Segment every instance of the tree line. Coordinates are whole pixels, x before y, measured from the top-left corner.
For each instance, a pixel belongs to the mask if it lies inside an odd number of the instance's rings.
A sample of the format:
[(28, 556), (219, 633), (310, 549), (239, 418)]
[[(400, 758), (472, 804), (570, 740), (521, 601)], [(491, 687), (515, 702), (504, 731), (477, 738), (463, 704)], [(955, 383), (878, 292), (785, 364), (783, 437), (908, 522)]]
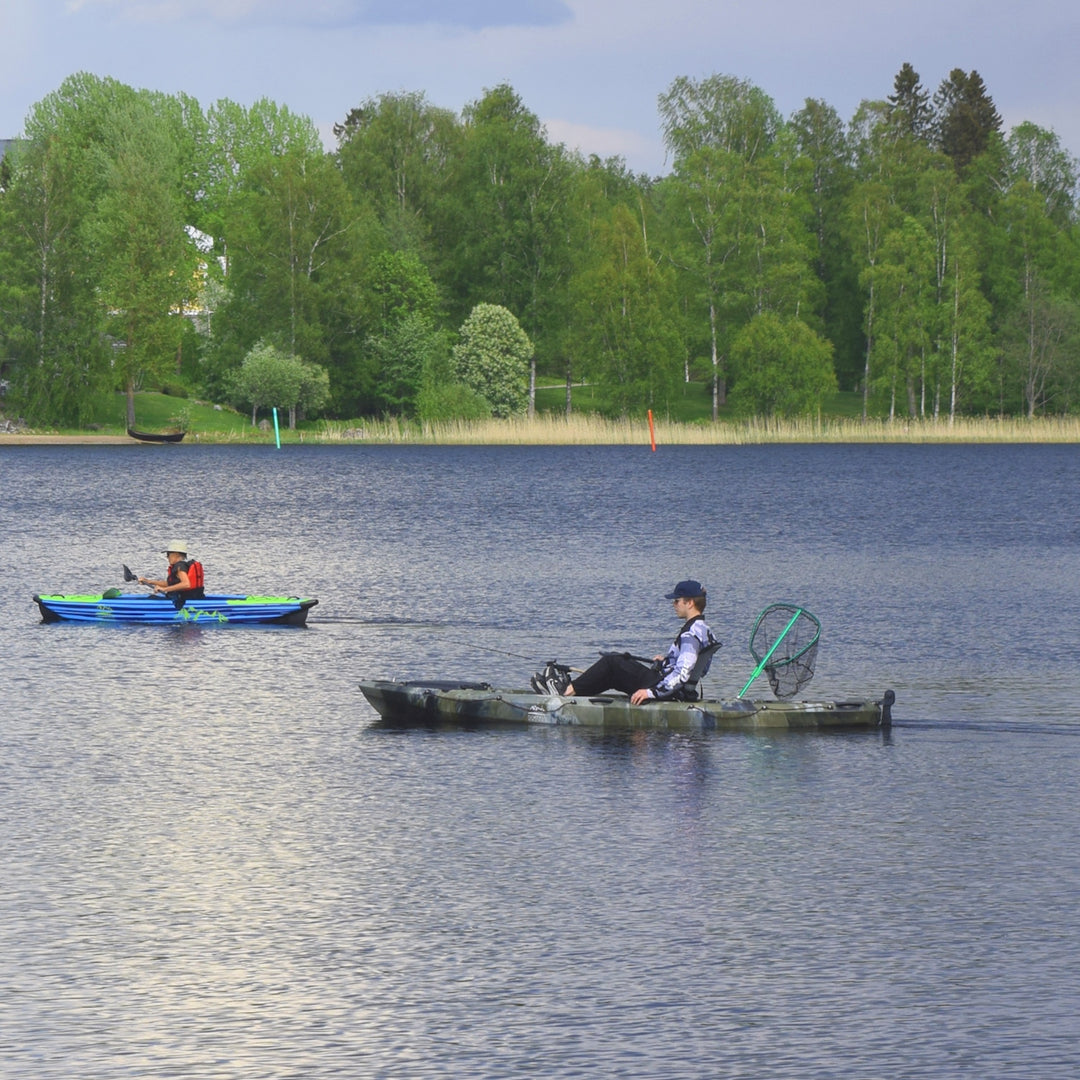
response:
[(555, 143), (509, 84), (490, 89), (458, 114), (432, 105), (421, 92), (386, 93), (362, 102), (335, 127), (336, 149), (327, 153), (311, 120), (267, 99), (246, 107), (224, 99), (204, 110), (193, 97), (137, 90), (109, 78), (77, 73), (31, 109), (23, 133), (0, 163), (0, 357), (7, 409), (37, 423), (78, 424), (100, 392), (126, 389), (130, 424), (136, 389), (176, 384), (253, 410), (271, 404), (341, 418), (383, 414), (434, 419), (509, 414), (529, 409), (536, 377), (565, 384), (569, 412), (575, 385), (588, 382), (609, 413), (668, 408), (689, 381), (707, 384), (714, 408), (785, 417), (813, 412), (835, 388), (860, 391), (864, 413), (940, 418), (983, 413), (1035, 416), (1080, 408), (1080, 249), (1077, 228), (1077, 163), (1053, 132), (1025, 122), (1007, 132), (979, 73), (954, 69), (932, 94), (906, 63), (885, 99), (864, 101), (848, 123), (826, 102), (812, 99), (786, 119), (762, 88), (729, 75), (676, 79), (658, 99), (658, 114), (672, 169), (663, 177), (634, 175), (620, 158), (585, 157)]

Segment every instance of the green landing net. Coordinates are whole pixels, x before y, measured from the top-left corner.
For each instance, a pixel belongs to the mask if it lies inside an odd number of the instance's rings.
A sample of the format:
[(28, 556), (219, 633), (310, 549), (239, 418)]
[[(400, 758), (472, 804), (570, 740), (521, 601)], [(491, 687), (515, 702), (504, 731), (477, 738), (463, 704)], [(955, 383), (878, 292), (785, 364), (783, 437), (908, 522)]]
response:
[(763, 669), (778, 700), (790, 698), (812, 680), (821, 627), (819, 620), (799, 605), (788, 603), (775, 603), (763, 610), (755, 622), (750, 637), (750, 650), (758, 666), (739, 696), (743, 694), (756, 677)]

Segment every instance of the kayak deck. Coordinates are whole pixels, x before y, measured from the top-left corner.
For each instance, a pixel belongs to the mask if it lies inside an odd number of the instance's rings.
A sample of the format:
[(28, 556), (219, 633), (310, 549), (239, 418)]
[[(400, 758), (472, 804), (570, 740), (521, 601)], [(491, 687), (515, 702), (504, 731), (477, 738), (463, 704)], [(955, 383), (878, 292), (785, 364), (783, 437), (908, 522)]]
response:
[(498, 689), (486, 684), (437, 681), (362, 680), (358, 685), (367, 700), (383, 719), (408, 723), (433, 724), (525, 724), (564, 725), (619, 730), (713, 731), (840, 730), (871, 729), (891, 725), (891, 707), (896, 697), (890, 689), (878, 700), (792, 702), (736, 699), (731, 701), (653, 702), (634, 707), (623, 695), (570, 698), (537, 694), (526, 690)]
[(45, 622), (66, 621), (90, 622), (213, 625), (263, 623), (294, 625), (305, 625), (310, 608), (319, 603), (316, 599), (293, 597), (272, 597), (219, 594), (188, 600), (179, 609), (168, 598), (143, 594), (123, 594), (113, 597), (101, 595), (49, 595), (35, 594), (34, 599)]

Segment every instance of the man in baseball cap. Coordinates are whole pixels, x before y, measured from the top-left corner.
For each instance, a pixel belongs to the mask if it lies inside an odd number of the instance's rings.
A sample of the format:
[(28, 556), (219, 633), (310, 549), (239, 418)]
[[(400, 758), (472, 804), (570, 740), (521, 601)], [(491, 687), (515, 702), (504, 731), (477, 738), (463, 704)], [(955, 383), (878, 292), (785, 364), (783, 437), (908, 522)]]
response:
[(704, 611), (706, 591), (700, 582), (693, 579), (687, 579), (677, 583), (672, 591), (664, 595), (668, 600), (701, 598), (700, 610)]
[(632, 704), (639, 705), (651, 700), (698, 700), (697, 684), (707, 671), (713, 653), (720, 645), (703, 618), (706, 601), (706, 589), (695, 578), (679, 581), (665, 597), (673, 601), (674, 613), (685, 622), (665, 654), (657, 655), (651, 664), (628, 653), (606, 653), (587, 670), (571, 680), (569, 669), (551, 662), (531, 679), (531, 686), (539, 694), (591, 697), (614, 689), (629, 695)]

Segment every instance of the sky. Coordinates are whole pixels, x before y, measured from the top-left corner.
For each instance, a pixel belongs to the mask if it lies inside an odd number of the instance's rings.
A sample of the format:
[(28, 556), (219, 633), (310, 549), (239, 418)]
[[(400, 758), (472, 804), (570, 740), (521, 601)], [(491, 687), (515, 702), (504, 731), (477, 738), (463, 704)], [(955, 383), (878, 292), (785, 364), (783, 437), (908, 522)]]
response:
[(192, 96), (205, 108), (224, 98), (247, 106), (264, 97), (312, 119), (332, 149), (332, 127), (363, 101), (385, 93), (422, 92), (431, 104), (458, 112), (496, 85), (507, 82), (545, 126), (550, 140), (600, 157), (621, 156), (634, 172), (657, 176), (670, 171), (659, 127), (656, 99), (680, 76), (732, 75), (751, 82), (770, 96), (784, 117), (801, 108), (806, 98), (822, 99), (849, 121), (861, 101), (886, 98), (903, 63), (910, 62), (930, 93), (956, 68), (979, 71), (1007, 130), (1026, 120), (1055, 131), (1069, 154), (1080, 156), (1080, 8), (1076, 0), (1032, 0), (1027, 6), (996, 0), (668, 0), (1, 0), (0, 5), (0, 139), (19, 135), (31, 107), (79, 70), (137, 87)]

